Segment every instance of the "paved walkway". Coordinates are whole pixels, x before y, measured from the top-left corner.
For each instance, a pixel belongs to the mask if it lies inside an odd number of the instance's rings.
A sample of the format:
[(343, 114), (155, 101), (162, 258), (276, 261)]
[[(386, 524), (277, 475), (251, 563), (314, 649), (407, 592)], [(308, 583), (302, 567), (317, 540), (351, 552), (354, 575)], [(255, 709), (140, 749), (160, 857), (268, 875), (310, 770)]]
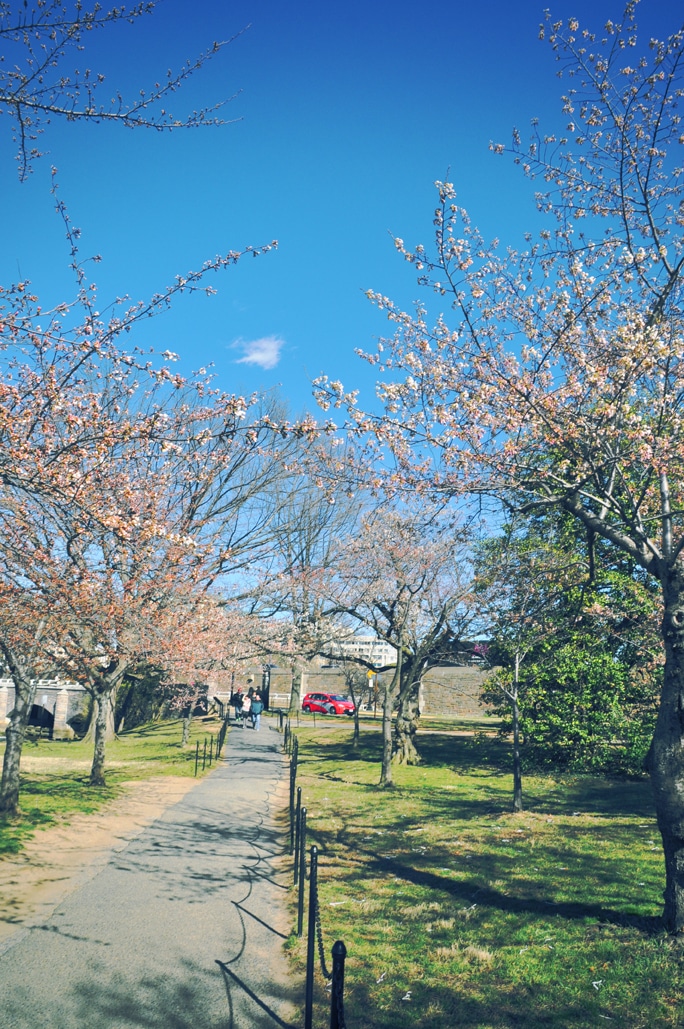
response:
[(263, 718), (261, 732), (233, 728), (227, 738), (225, 758), (214, 771), (59, 905), (43, 924), (16, 931), (0, 947), (0, 1024), (15, 1029), (268, 1029), (299, 1026), (303, 986), (289, 983), (282, 945), (290, 927), (285, 908), (285, 891), (290, 881), (289, 863), (277, 862), (283, 850), (283, 835), (275, 828), (274, 815), (286, 800), (281, 738)]

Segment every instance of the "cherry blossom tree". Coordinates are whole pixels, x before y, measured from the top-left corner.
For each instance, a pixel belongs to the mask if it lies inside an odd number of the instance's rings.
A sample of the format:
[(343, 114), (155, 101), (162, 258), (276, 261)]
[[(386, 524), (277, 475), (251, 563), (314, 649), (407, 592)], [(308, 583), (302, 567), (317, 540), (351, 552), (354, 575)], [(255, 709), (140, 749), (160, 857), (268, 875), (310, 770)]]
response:
[[(471, 591), (471, 569), (466, 546), (467, 534), (428, 505), (422, 503), (417, 510), (380, 508), (363, 518), (360, 528), (339, 545), (328, 575), (320, 583), (327, 601), (322, 616), (332, 623), (327, 631), (329, 649), (322, 643), (319, 651), (334, 657), (345, 634), (351, 636), (358, 626), (396, 647), (397, 659), (391, 682), (386, 682), (383, 722), (384, 752), (381, 785), (392, 785), (391, 762), (415, 764), (421, 760), (414, 741), (419, 717), (419, 689), (424, 671), (445, 658), (454, 640), (460, 638), (476, 616)], [(397, 710), (392, 734), (392, 713)]]
[(574, 18), (565, 23), (547, 20), (541, 31), (556, 52), (563, 84), (561, 132), (543, 134), (535, 123), (528, 144), (515, 132), (512, 146), (492, 145), (496, 153), (508, 150), (533, 182), (544, 227), (523, 253), (487, 245), (458, 204), (453, 184), (439, 181), (434, 249), (394, 242), (443, 311), (431, 320), (425, 305), (407, 313), (379, 294), (369, 294), (397, 329), (368, 359), (384, 377), (377, 391), (384, 412), (364, 413), (340, 383), (319, 382), (323, 403), (348, 407), (352, 429), (392, 455), (395, 464), (387, 474), (398, 487), (450, 495), (476, 494), (501, 498), (518, 511), (558, 507), (627, 554), (659, 582), (662, 591), (665, 674), (651, 756), (651, 775), (666, 864), (665, 922), (674, 931), (684, 930), (684, 499), (684, 366), (682, 359), (684, 240), (681, 107), (684, 65), (684, 35), (680, 27), (666, 40), (639, 43), (634, 22), (636, 4), (629, 2), (621, 25), (608, 22), (599, 33), (580, 27)]
[(557, 544), (553, 547), (548, 530), (542, 538), (523, 520), (514, 520), (504, 525), (502, 535), (482, 542), (477, 565), (477, 593), (483, 604), (485, 618), (488, 622), (487, 635), (494, 643), (495, 660), (505, 663), (487, 682), (484, 692), (488, 699), (500, 691), (510, 707), (512, 738), (513, 812), (523, 811), (523, 782), (520, 737), (520, 701), (526, 685), (521, 669), (529, 653), (559, 635), (558, 617), (554, 617), (560, 599), (576, 584), (583, 567), (578, 555)]
[[(43, 566), (51, 561), (39, 534), (31, 530), (31, 519), (25, 517), (25, 502), (17, 504), (0, 503), (0, 529), (4, 534), (6, 546), (0, 556), (0, 652), (5, 672), (12, 680), (14, 687), (14, 701), (5, 730), (5, 747), (0, 785), (0, 817), (15, 815), (18, 809), (20, 760), (26, 731), (39, 679), (54, 673), (55, 662), (43, 649), (44, 638), (49, 638), (53, 620), (53, 613), (49, 598), (42, 590), (33, 588), (21, 571), (24, 561)], [(11, 558), (12, 551), (22, 555), (21, 564)]]
[(248, 614), (236, 603), (232, 603), (217, 595), (202, 593), (195, 598), (193, 603), (185, 605), (187, 613), (183, 622), (174, 624), (171, 632), (164, 632), (165, 651), (158, 658), (164, 669), (164, 694), (170, 701), (172, 709), (183, 714), (183, 744), (187, 744), (192, 714), (199, 700), (210, 697), (212, 689), (221, 688), (224, 693), (231, 695), (237, 672), (254, 656), (256, 640), (263, 636), (263, 621)]
[[(103, 122), (113, 122), (129, 128), (147, 127), (162, 130), (223, 124), (219, 112), (225, 100), (180, 118), (172, 114), (165, 106), (188, 78), (233, 40), (216, 42), (177, 71), (168, 71), (164, 79), (126, 99), (115, 87), (104, 102), (100, 99), (102, 90), (108, 88), (103, 74), (82, 64), (90, 33), (115, 28), (117, 23), (132, 22), (152, 13), (157, 4), (154, 0), (142, 0), (130, 7), (119, 5), (105, 7), (93, 0), (35, 0), (31, 2), (0, 3), (0, 43), (3, 47), (3, 61), (0, 65), (0, 115), (7, 114), (13, 123), (20, 179), (26, 179), (34, 161), (42, 155), (37, 146), (38, 138), (52, 120)], [(80, 71), (74, 67), (74, 62), (84, 69)]]
[[(174, 355), (166, 352), (160, 360), (119, 345), (139, 321), (167, 307), (178, 294), (199, 289), (214, 292), (201, 281), (208, 271), (233, 265), (241, 256), (234, 251), (181, 278), (146, 302), (117, 301), (103, 318), (98, 311), (97, 292), (78, 253), (78, 235), (57, 197), (70, 243), (77, 290), (72, 301), (44, 311), (25, 281), (0, 291), (0, 506), (5, 513), (0, 534), (0, 567), (21, 605), (26, 626), (44, 626), (44, 606), (61, 624), (41, 634), (48, 654), (58, 640), (73, 669), (75, 640), (79, 638), (89, 664), (81, 670), (97, 698), (106, 697), (102, 718), (128, 665), (140, 655), (132, 642), (137, 634), (141, 648), (148, 632), (144, 618), (134, 632), (132, 623), (150, 611), (143, 599), (156, 573), (158, 591), (163, 589), (162, 579), (186, 567), (188, 584), (200, 568), (203, 587), (246, 563), (246, 549), (265, 545), (265, 518), (258, 500), (280, 468), (287, 435), (278, 415), (258, 398), (244, 398), (216, 391), (207, 375), (189, 381), (172, 371)], [(15, 692), (16, 704), (10, 715), (10, 735), (16, 744), (6, 749), (2, 789), (10, 813), (16, 806), (19, 760), (34, 675), (27, 673)], [(12, 524), (20, 525), (27, 539), (36, 539), (34, 548), (18, 546)], [(134, 584), (139, 606), (122, 604), (121, 590)], [(106, 641), (115, 635), (117, 660), (105, 666)], [(65, 618), (69, 626), (70, 647), (64, 647)], [(20, 650), (24, 657), (36, 649), (27, 643)], [(93, 605), (97, 596), (102, 604), (99, 615)]]

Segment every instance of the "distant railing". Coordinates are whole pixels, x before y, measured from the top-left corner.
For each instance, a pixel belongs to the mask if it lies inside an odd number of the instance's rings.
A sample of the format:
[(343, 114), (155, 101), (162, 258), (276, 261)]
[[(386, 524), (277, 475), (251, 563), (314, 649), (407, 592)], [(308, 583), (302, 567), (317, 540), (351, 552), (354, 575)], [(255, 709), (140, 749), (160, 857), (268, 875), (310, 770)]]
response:
[(195, 762), (194, 775), (197, 776), (201, 761), (201, 770), (204, 771), (207, 765), (211, 766), (216, 761), (218, 761), (220, 754), (225, 742), (228, 724), (228, 719), (224, 718), (219, 732), (216, 736), (212, 735), (204, 738), (202, 747), (200, 747), (200, 740), (196, 740)]

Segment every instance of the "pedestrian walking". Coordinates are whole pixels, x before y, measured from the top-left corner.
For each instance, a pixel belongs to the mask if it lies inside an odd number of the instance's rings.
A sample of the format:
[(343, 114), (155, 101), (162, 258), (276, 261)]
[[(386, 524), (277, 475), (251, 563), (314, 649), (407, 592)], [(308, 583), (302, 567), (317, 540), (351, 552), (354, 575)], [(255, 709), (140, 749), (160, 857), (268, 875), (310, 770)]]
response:
[(257, 691), (253, 696), (250, 709), (251, 712), (252, 728), (258, 732), (260, 728), (260, 720), (261, 714), (264, 709), (264, 705), (260, 695)]
[(248, 719), (250, 719), (250, 712), (252, 701), (251, 691), (244, 697), (242, 703), (242, 726), (244, 730), (245, 726)]
[(235, 720), (237, 722), (241, 719), (242, 715), (243, 695), (241, 687), (238, 687), (231, 697), (231, 701), (230, 701), (234, 708)]

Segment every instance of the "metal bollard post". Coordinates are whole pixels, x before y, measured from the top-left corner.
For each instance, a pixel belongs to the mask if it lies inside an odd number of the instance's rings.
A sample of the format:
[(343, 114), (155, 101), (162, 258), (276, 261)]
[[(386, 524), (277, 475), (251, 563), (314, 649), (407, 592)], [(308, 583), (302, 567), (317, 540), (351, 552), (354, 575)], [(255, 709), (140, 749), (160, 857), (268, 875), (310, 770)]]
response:
[(295, 816), (295, 794), (296, 772), (296, 764), (291, 760), (290, 769), (290, 794), (289, 799), (290, 821), (290, 855), (294, 854), (294, 834), (295, 826), (294, 822)]
[(311, 846), (311, 853), (308, 925), (307, 955), (306, 964), (305, 1011), (304, 1029), (313, 1029), (312, 1022), (314, 964), (316, 929), (315, 919), (317, 902), (317, 847)]
[(336, 941), (332, 949), (333, 966), (332, 971), (331, 1011), (330, 1024), (330, 1029), (345, 1029), (344, 1010), (344, 966), (346, 955), (346, 947), (342, 941)]
[(297, 936), (301, 938), (303, 931), (303, 923), (306, 869), (306, 828), (307, 808), (303, 807), (301, 813), (300, 825), (299, 868), (298, 916)]
[(195, 767), (194, 775), (197, 776), (198, 769), (199, 755), (199, 741), (196, 741)]
[(204, 740), (203, 753), (202, 768), (203, 772), (205, 770), (207, 754), (207, 741), (205, 736)]
[(209, 765), (211, 768), (211, 766), (213, 762), (213, 736), (211, 736), (210, 739)]
[(278, 731), (281, 733), (283, 732), (284, 724), (284, 713), (282, 709), (278, 711), (279, 719), (279, 727)]
[(302, 788), (297, 786), (296, 795), (295, 827), (294, 846), (294, 854), (295, 858), (294, 865), (294, 881), (293, 883), (296, 887), (298, 880), (299, 846), (301, 811), (301, 802)]

